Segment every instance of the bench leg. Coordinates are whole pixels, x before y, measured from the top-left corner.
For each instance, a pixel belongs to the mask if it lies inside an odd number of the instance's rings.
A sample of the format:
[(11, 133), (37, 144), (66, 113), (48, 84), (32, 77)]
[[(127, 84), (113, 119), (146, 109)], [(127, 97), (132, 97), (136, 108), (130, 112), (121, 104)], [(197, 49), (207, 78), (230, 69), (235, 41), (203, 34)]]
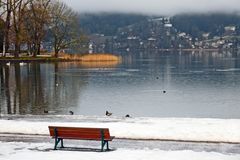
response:
[(57, 148), (57, 146), (61, 139), (57, 138), (55, 138), (55, 143), (54, 150), (58, 149)]
[(54, 150), (58, 149), (57, 148), (57, 146), (60, 140), (58, 137), (57, 128), (54, 128), (54, 133), (55, 141)]
[(107, 147), (107, 151), (111, 150), (109, 149), (109, 145), (108, 141), (106, 141)]
[(63, 139), (61, 139), (61, 148), (64, 148), (63, 143)]
[(105, 151), (104, 150), (104, 147), (107, 141), (105, 141), (103, 140), (101, 144), (101, 152)]
[(57, 143), (58, 145), (57, 141), (58, 141), (55, 137), (55, 141), (54, 150), (58, 149), (57, 148)]
[(104, 150), (104, 146), (106, 145), (106, 151), (107, 151), (111, 150), (109, 149), (109, 145), (108, 141), (104, 141), (106, 140), (102, 141), (101, 146), (101, 152), (105, 151)]
[(103, 152), (104, 146), (105, 145), (103, 140), (102, 142), (101, 140), (101, 152)]

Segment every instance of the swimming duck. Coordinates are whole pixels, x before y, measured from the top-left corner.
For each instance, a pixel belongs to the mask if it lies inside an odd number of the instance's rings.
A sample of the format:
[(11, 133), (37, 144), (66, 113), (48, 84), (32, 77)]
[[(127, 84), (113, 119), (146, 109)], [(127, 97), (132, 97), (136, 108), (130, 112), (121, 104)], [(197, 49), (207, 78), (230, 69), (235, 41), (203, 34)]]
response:
[(74, 115), (74, 112), (73, 111), (69, 111), (70, 116), (71, 115)]
[(46, 113), (47, 115), (48, 112), (49, 111), (44, 109), (44, 113)]
[(111, 113), (107, 111), (106, 110), (106, 114), (104, 115), (109, 116), (111, 116), (113, 114)]
[(53, 114), (57, 112), (55, 111), (51, 110), (53, 111), (45, 110), (44, 108), (44, 113), (47, 114)]
[(27, 63), (22, 62), (19, 63), (20, 66), (23, 66)]
[(129, 118), (132, 117), (128, 114), (124, 116), (127, 118)]

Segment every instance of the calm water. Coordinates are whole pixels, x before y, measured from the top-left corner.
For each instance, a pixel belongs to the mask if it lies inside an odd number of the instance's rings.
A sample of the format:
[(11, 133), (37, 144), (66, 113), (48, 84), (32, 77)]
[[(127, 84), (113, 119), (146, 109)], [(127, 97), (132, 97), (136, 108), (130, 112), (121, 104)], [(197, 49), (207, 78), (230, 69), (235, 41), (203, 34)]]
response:
[(142, 116), (147, 117), (194, 117), (217, 118), (240, 118), (240, 54), (234, 53), (140, 53), (136, 54), (123, 56), (123, 62), (119, 64), (110, 62), (108, 63), (30, 63), (25, 65), (13, 64), (9, 66), (5, 64), (0, 64), (0, 114), (45, 114), (44, 110), (49, 111), (49, 114), (69, 114), (70, 110), (79, 115), (104, 115), (107, 109), (116, 116), (122, 116), (129, 114), (134, 117)]

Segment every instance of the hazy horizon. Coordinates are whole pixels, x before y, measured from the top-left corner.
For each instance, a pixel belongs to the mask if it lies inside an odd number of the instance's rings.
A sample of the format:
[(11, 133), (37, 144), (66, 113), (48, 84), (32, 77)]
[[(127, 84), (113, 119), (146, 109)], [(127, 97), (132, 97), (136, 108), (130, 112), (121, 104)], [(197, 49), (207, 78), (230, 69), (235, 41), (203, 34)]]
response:
[(157, 15), (173, 15), (185, 13), (240, 13), (239, 0), (209, 0), (170, 0), (131, 0), (131, 4), (129, 1), (125, 0), (118, 1), (114, 0), (90, 0), (86, 1), (80, 0), (62, 0), (76, 11), (82, 13), (96, 13), (103, 12), (126, 13), (144, 14)]

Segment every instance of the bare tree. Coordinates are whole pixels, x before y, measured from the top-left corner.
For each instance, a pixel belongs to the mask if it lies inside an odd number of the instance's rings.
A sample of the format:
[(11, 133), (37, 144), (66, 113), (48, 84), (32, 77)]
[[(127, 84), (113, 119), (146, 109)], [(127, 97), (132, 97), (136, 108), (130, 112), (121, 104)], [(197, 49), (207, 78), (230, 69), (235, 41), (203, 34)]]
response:
[(2, 10), (1, 17), (5, 18), (4, 19), (4, 29), (3, 46), (3, 56), (6, 56), (6, 52), (8, 51), (9, 47), (9, 35), (11, 24), (11, 15), (13, 8), (12, 4), (12, 0), (1, 0), (1, 8)]
[(78, 14), (69, 7), (64, 3), (57, 0), (0, 0), (0, 19), (3, 19), (4, 30), (3, 43), (3, 56), (9, 50), (9, 46), (10, 42), (14, 44), (15, 48), (15, 52), (14, 53), (15, 57), (18, 57), (20, 53), (22, 44), (27, 44), (29, 53), (29, 56), (31, 53), (34, 57), (40, 54), (41, 45), (46, 35), (47, 30), (51, 34), (47, 36), (50, 36), (54, 49), (55, 53), (55, 57), (58, 57), (59, 52), (64, 49), (73, 48), (80, 44), (80, 42), (84, 39), (79, 28), (78, 19)]
[(0, 17), (0, 50), (2, 53), (3, 49), (3, 44), (4, 30), (4, 22)]
[(47, 29), (47, 24), (48, 24), (50, 19), (49, 14), (50, 0), (36, 0), (34, 1), (30, 1), (29, 9), (25, 17), (25, 22), (28, 35), (26, 36), (29, 38), (28, 42), (32, 42), (28, 45), (30, 45), (31, 51), (34, 57), (40, 54), (40, 50), (42, 41), (45, 35), (45, 33)]
[(32, 0), (2, 0), (1, 2), (0, 0), (1, 12), (1, 16), (3, 20), (4, 18), (4, 28), (3, 47), (3, 56), (7, 55), (4, 53), (7, 52), (9, 49), (10, 40), (10, 36), (15, 37), (11, 39), (15, 45), (15, 52), (14, 54), (17, 58), (20, 52), (20, 46), (21, 36), (20, 36), (23, 26), (23, 19), (24, 9), (30, 1), (34, 1)]
[(14, 8), (12, 12), (13, 14), (13, 29), (14, 39), (13, 41), (15, 45), (15, 51), (14, 53), (15, 57), (18, 57), (20, 53), (20, 46), (23, 40), (25, 35), (23, 35), (25, 29), (24, 26), (23, 19), (24, 21), (24, 16), (27, 6), (30, 2), (32, 0), (13, 0), (13, 6)]
[(61, 50), (66, 49), (73, 45), (79, 44), (81, 39), (81, 32), (79, 29), (77, 14), (69, 7), (64, 3), (58, 1), (54, 1), (51, 6), (51, 19), (50, 30), (52, 35), (52, 39), (55, 55), (57, 58), (60, 51)]

